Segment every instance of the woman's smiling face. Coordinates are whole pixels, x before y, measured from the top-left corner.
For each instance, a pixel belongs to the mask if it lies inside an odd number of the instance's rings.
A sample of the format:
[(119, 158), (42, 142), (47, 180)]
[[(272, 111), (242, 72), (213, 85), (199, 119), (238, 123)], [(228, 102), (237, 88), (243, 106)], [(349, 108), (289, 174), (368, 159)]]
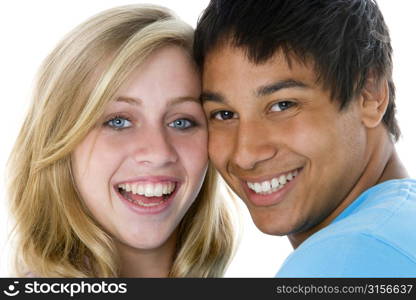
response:
[(200, 77), (189, 55), (183, 48), (171, 45), (157, 50), (139, 67), (130, 76), (124, 85), (120, 88), (115, 101), (110, 102), (98, 124), (76, 148), (72, 156), (72, 165), (76, 185), (83, 200), (93, 216), (106, 230), (111, 236), (124, 245), (139, 249), (153, 249), (162, 246), (169, 238), (197, 196), (203, 181), (208, 164), (207, 143), (207, 128), (205, 116), (199, 101), (200, 91)]

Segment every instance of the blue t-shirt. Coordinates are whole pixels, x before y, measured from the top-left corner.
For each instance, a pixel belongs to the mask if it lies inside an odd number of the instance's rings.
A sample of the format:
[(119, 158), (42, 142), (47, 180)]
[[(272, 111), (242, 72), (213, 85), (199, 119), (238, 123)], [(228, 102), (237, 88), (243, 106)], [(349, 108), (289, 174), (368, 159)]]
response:
[(300, 245), (286, 260), (275, 277), (416, 277), (416, 180), (408, 179), (386, 181), (371, 188), (362, 194), (351, 204), (329, 225), (311, 236)]

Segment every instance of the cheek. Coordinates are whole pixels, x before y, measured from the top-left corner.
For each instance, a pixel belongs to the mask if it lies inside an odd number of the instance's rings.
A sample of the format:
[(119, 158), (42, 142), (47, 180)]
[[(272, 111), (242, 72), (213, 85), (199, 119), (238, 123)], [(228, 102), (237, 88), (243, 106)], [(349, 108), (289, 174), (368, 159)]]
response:
[(188, 175), (191, 179), (196, 178), (200, 178), (205, 173), (205, 169), (208, 162), (208, 135), (206, 130), (201, 131), (197, 132), (191, 136), (174, 136), (170, 139), (175, 149), (179, 156), (185, 170)]
[(284, 147), (288, 147), (288, 152), (293, 152), (305, 158), (310, 161), (317, 158), (331, 148), (331, 144), (328, 138), (328, 131), (324, 127), (320, 120), (306, 119), (304, 118), (294, 119), (295, 120), (288, 121), (283, 124), (279, 124), (278, 129), (279, 127), (280, 134), (276, 135), (278, 140)]
[(287, 122), (285, 128), (282, 128), (282, 132), (284, 132), (286, 137), (290, 142), (288, 144), (292, 151), (294, 151), (303, 156), (313, 164), (318, 162), (323, 163), (323, 161), (331, 162), (345, 150), (345, 130), (340, 121), (323, 114), (316, 116), (316, 114), (306, 114), (289, 122)]
[(233, 144), (234, 136), (232, 131), (224, 129), (217, 129), (210, 126), (209, 131), (209, 139), (208, 148), (209, 156), (212, 162), (216, 169), (221, 170), (226, 168), (227, 159), (229, 159), (232, 152), (234, 148)]
[(95, 198), (101, 198), (108, 196), (111, 186), (110, 182), (113, 174), (115, 173), (122, 159), (121, 154), (121, 148), (112, 142), (92, 134), (90, 134), (81, 144), (76, 147), (72, 156), (74, 176), (77, 187), (86, 203), (93, 203)]
[(117, 145), (114, 143), (97, 140), (96, 142), (90, 150), (83, 153), (80, 161), (83, 161), (82, 167), (92, 176), (106, 177), (109, 178), (116, 170), (123, 158), (123, 151), (119, 144)]
[(329, 116), (322, 114), (322, 117), (318, 118), (313, 117), (292, 123), (287, 129), (288, 135), (292, 137), (292, 150), (305, 157), (308, 162), (315, 181), (319, 184), (328, 185), (332, 178), (334, 181), (345, 182), (345, 179), (340, 179), (346, 176), (353, 178), (361, 171), (357, 167), (363, 165), (365, 146), (365, 134), (359, 121), (348, 115), (337, 113)]

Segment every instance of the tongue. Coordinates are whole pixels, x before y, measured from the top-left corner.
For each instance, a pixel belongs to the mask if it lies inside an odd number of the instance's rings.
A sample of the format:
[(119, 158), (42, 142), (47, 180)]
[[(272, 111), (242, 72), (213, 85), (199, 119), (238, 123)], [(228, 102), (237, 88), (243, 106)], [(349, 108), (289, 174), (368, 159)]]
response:
[(156, 197), (145, 197), (144, 195), (140, 195), (134, 194), (130, 192), (125, 192), (124, 195), (126, 197), (133, 200), (138, 201), (142, 201), (142, 202), (147, 204), (152, 203), (158, 203), (166, 198), (162, 197), (164, 196)]

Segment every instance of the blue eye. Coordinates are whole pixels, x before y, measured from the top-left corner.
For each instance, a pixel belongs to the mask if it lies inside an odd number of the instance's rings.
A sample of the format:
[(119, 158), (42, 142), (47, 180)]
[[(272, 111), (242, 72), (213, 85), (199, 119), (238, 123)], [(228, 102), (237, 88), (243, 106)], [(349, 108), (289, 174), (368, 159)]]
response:
[(132, 122), (126, 118), (122, 117), (114, 117), (105, 123), (105, 125), (117, 130), (124, 129), (132, 126)]
[(195, 122), (192, 121), (187, 119), (178, 119), (168, 124), (168, 126), (174, 128), (182, 130), (185, 130), (195, 126), (196, 125)]
[(212, 118), (219, 120), (227, 120), (232, 119), (236, 116), (235, 115), (233, 112), (229, 111), (221, 110), (223, 111), (218, 111), (213, 113), (212, 116)]
[(271, 111), (283, 111), (288, 109), (295, 105), (297, 103), (290, 101), (281, 101), (277, 103), (276, 103), (271, 107)]

